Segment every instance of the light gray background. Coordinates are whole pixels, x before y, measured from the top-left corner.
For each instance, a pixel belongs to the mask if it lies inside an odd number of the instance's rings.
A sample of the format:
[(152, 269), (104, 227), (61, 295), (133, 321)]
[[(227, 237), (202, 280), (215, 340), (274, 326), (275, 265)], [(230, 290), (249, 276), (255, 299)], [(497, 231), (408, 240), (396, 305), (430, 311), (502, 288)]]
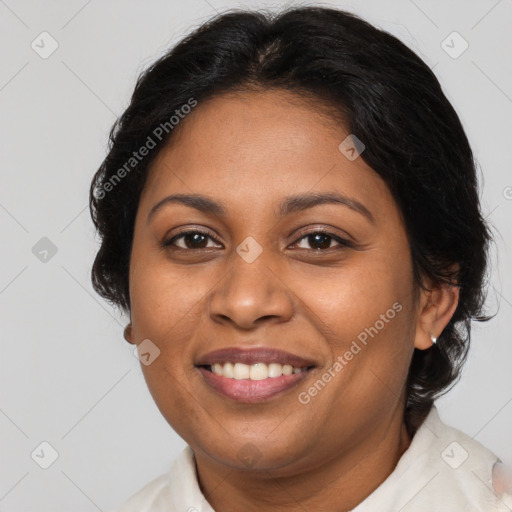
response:
[[(211, 0), (165, 1), (5, 1), (0, 1), (1, 66), (0, 71), (1, 186), (0, 191), (0, 224), (2, 245), (0, 267), (1, 354), (0, 363), (0, 511), (80, 511), (111, 510), (152, 479), (165, 471), (185, 443), (166, 424), (147, 390), (138, 361), (121, 335), (126, 322), (91, 290), (90, 268), (98, 246), (87, 209), (88, 189), (93, 174), (105, 156), (108, 130), (127, 105), (138, 74), (188, 31), (218, 11), (233, 7), (281, 6), (285, 3)], [(510, 321), (512, 313), (512, 173), (511, 141), (512, 127), (512, 0), (451, 1), (400, 0), (384, 1), (323, 2), (348, 9), (396, 35), (421, 55), (436, 73), (465, 126), (483, 177), (482, 209), (498, 231), (488, 306), (500, 312), (490, 323), (475, 325), (473, 347), (461, 382), (438, 403), (442, 419), (472, 436), (512, 464), (512, 349)], [(60, 46), (47, 60), (40, 57), (30, 46), (43, 30), (49, 32)], [(43, 440), (51, 444), (60, 456), (48, 469), (42, 469), (30, 456)], [(456, 60), (447, 54), (440, 44), (455, 30), (469, 43), (469, 48)], [(31, 250), (42, 237), (48, 237), (58, 249), (44, 264)]]

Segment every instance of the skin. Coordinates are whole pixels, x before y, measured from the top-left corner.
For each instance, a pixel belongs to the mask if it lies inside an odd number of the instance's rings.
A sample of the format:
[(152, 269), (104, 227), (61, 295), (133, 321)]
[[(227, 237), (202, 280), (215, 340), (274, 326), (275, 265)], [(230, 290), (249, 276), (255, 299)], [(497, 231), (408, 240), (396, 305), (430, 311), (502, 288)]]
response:
[[(195, 107), (153, 163), (138, 207), (130, 269), (131, 323), (124, 336), (135, 345), (148, 337), (162, 352), (149, 366), (141, 365), (150, 392), (166, 420), (194, 451), (200, 489), (216, 511), (349, 510), (361, 502), (386, 479), (411, 441), (403, 421), (406, 376), (414, 348), (425, 350), (431, 346), (430, 332), (438, 337), (457, 308), (458, 288), (426, 282), (432, 291), (419, 291), (414, 284), (409, 244), (400, 212), (384, 181), (360, 157), (350, 162), (337, 147), (350, 134), (338, 121), (326, 117), (319, 107), (288, 92), (273, 90), (220, 95)], [(298, 387), (257, 404), (244, 404), (225, 398), (207, 385), (193, 362), (209, 351), (232, 346), (272, 346), (312, 359), (317, 366)], [(374, 325), (397, 302), (403, 307), (308, 404), (299, 403), (298, 394), (308, 390), (346, 352), (364, 329)], [(323, 204), (279, 218), (275, 208), (289, 194), (334, 191), (357, 200), (373, 214), (374, 222), (343, 204)], [(178, 193), (204, 194), (222, 204), (227, 213), (224, 217), (170, 202), (147, 220), (150, 209), (167, 195)], [(235, 250), (250, 235), (261, 245), (262, 253), (250, 264)], [(213, 236), (195, 243), (191, 236), (175, 240), (175, 246), (162, 247), (161, 243), (191, 228)], [(316, 240), (304, 236), (321, 229), (352, 242), (349, 248), (331, 238)], [(254, 456), (250, 464), (239, 456), (248, 451)]]

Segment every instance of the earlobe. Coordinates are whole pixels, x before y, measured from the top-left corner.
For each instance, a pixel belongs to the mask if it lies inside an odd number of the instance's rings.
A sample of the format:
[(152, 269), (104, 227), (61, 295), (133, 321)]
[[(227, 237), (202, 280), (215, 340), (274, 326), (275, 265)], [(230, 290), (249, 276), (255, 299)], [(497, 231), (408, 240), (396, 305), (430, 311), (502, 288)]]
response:
[(417, 326), (414, 346), (418, 349), (425, 350), (433, 346), (451, 319), (458, 305), (460, 288), (456, 285), (452, 285), (444, 283), (435, 287), (424, 296), (422, 302), (424, 304), (420, 313)]
[(132, 327), (131, 323), (128, 323), (125, 328), (124, 331), (124, 337), (127, 342), (131, 344), (135, 344), (134, 343), (132, 335)]

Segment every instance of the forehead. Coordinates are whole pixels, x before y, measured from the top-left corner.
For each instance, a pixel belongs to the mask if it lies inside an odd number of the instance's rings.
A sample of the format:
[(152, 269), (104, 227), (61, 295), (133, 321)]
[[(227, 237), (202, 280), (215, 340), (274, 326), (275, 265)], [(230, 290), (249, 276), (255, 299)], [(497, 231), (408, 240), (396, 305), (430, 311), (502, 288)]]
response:
[(351, 160), (338, 148), (350, 134), (342, 123), (339, 115), (328, 116), (329, 106), (285, 91), (272, 90), (225, 94), (201, 103), (182, 121), (180, 128), (158, 154), (151, 166), (143, 195), (146, 201), (154, 202), (166, 194), (177, 192), (214, 195), (220, 202), (233, 203), (235, 191), (241, 203), (250, 204), (276, 203), (281, 196), (310, 192), (336, 191), (371, 204), (376, 208), (394, 207), (386, 185), (377, 173), (367, 165), (361, 157)]

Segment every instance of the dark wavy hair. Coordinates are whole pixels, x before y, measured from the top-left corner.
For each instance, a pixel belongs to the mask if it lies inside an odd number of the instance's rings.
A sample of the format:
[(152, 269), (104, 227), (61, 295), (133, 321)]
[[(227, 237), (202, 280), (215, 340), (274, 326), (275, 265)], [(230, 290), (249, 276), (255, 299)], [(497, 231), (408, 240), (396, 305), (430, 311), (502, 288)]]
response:
[[(447, 391), (458, 379), (469, 348), (471, 320), (486, 321), (493, 317), (483, 315), (488, 251), (492, 236), (480, 210), (476, 171), (472, 151), (459, 118), (432, 71), (414, 52), (392, 35), (371, 25), (354, 14), (331, 8), (303, 7), (278, 12), (231, 10), (215, 17), (193, 31), (143, 72), (138, 79), (129, 106), (110, 130), (108, 154), (93, 178), (90, 189), (90, 211), (95, 226), (101, 237), (101, 244), (92, 268), (92, 286), (103, 297), (126, 312), (130, 312), (129, 269), (135, 217), (149, 167), (159, 150), (186, 121), (184, 106), (202, 102), (221, 94), (254, 88), (287, 90), (324, 105), (335, 119), (345, 119), (345, 127), (367, 146), (361, 157), (385, 181), (402, 213), (410, 245), (416, 289), (425, 288), (423, 278), (428, 276), (436, 283), (450, 283), (461, 288), (456, 311), (435, 345), (426, 350), (414, 350), (407, 382), (407, 400), (404, 418), (410, 433), (414, 433), (439, 395)], [(133, 156), (150, 138), (156, 147), (135, 162)], [(178, 125), (172, 117), (185, 119)]]

